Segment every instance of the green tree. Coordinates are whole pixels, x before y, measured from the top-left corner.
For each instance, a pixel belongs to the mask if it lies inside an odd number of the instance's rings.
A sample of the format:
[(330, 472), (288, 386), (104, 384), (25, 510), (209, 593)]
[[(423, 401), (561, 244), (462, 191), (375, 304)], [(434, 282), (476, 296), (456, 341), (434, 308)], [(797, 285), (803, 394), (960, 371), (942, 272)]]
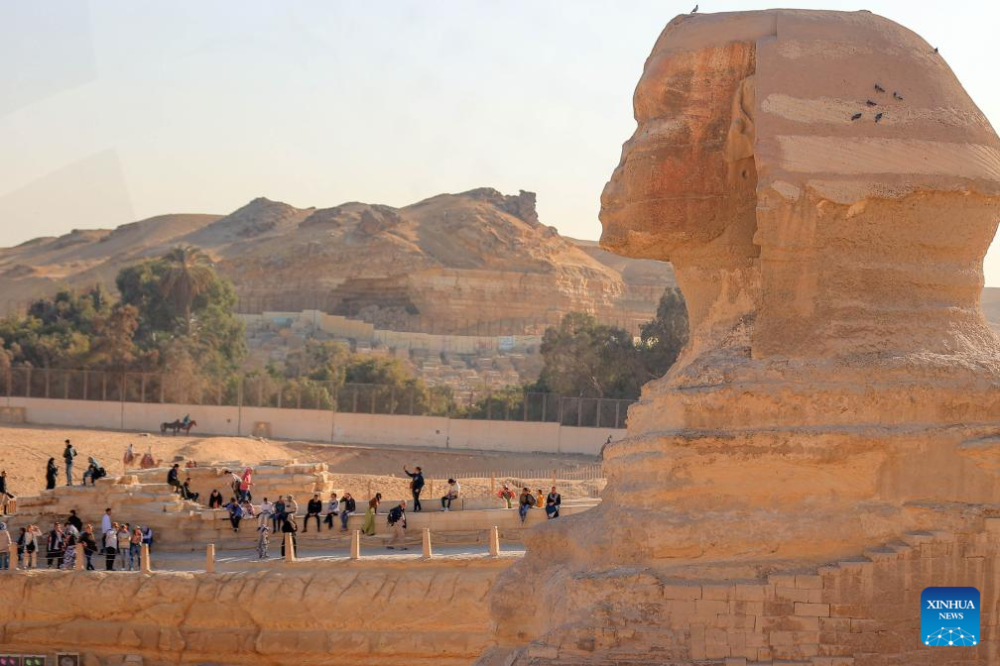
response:
[(660, 299), (654, 319), (641, 326), (639, 347), (642, 365), (646, 373), (651, 379), (662, 377), (671, 368), (689, 339), (689, 324), (685, 301), (679, 289), (667, 288)]
[(567, 313), (558, 326), (546, 329), (540, 349), (544, 364), (539, 381), (534, 389), (569, 396), (608, 398), (623, 398), (637, 396), (639, 387), (646, 379), (646, 373), (639, 363), (635, 346), (630, 335), (622, 329), (599, 323), (593, 316), (583, 313)]
[(197, 298), (209, 289), (218, 278), (206, 254), (194, 247), (177, 247), (168, 252), (162, 259), (165, 267), (160, 276), (159, 287), (164, 297), (169, 300), (183, 317), (187, 331), (191, 333), (192, 315), (192, 308)]

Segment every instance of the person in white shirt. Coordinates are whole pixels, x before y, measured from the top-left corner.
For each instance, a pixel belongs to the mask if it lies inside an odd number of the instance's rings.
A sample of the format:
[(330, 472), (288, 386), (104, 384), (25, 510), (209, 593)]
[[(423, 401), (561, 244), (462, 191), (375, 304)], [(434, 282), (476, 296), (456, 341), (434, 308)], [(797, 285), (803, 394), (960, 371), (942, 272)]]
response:
[(327, 514), (323, 521), (327, 525), (329, 530), (333, 530), (337, 517), (339, 513), (340, 503), (336, 492), (332, 492), (327, 505)]
[(448, 489), (446, 494), (441, 498), (442, 510), (445, 511), (449, 511), (451, 507), (452, 501), (459, 497), (460, 489), (460, 484), (453, 478), (448, 479)]
[(114, 571), (114, 565), (117, 552), (118, 540), (118, 526), (113, 524), (109, 529), (104, 532), (104, 544), (106, 560), (106, 571)]
[(258, 514), (258, 524), (261, 525), (265, 524), (271, 521), (274, 514), (274, 505), (265, 497), (260, 507)]
[(102, 518), (102, 534), (106, 534), (108, 531), (112, 529), (111, 508), (106, 508), (106, 511)]

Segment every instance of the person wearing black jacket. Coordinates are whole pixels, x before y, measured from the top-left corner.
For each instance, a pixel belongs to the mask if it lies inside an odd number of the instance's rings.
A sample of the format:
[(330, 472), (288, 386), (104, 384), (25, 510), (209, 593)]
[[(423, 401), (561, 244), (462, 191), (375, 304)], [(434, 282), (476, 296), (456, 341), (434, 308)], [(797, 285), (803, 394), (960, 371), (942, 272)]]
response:
[(425, 480), (420, 466), (417, 466), (414, 473), (410, 473), (406, 467), (404, 467), (404, 472), (411, 477), (411, 490), (414, 502), (413, 510), (416, 512), (422, 511), (422, 507), (420, 501), (420, 493), (425, 484)]
[(307, 504), (307, 512), (304, 523), (303, 533), (307, 533), (310, 518), (315, 518), (317, 528), (317, 532), (321, 531), (320, 515), (323, 509), (323, 503), (318, 494), (315, 494), (309, 501)]
[(95, 570), (92, 560), (93, 555), (98, 551), (98, 547), (97, 542), (93, 533), (93, 525), (87, 525), (85, 529), (81, 532), (80, 541), (84, 547), (84, 553), (86, 561), (86, 570), (91, 571)]
[[(392, 531), (393, 535), (389, 542), (386, 549), (395, 549), (394, 544), (401, 543), (405, 537), (405, 531), (407, 527), (405, 509), (406, 511), (406, 501), (402, 500), (399, 505), (391, 509), (387, 516), (387, 522)], [(399, 550), (408, 550), (408, 548), (401, 546)]]
[(46, 490), (51, 490), (55, 488), (58, 473), (58, 469), (54, 458), (49, 458), (46, 468)]
[(356, 502), (350, 493), (345, 493), (340, 501), (342, 506), (340, 511), (341, 529), (342, 532), (346, 532), (348, 529), (349, 516), (356, 511)]
[(82, 520), (78, 517), (75, 509), (70, 511), (70, 514), (65, 523), (74, 527), (77, 531), (82, 532), (83, 530), (83, 525)]
[(208, 506), (211, 509), (221, 508), (223, 504), (223, 497), (217, 489), (213, 489), (209, 497)]
[(76, 457), (77, 453), (75, 449), (71, 444), (70, 440), (66, 438), (63, 454), (65, 464), (66, 482), (67, 487), (73, 485), (72, 471), (73, 469), (73, 459)]
[(181, 492), (181, 484), (179, 480), (179, 464), (175, 463), (168, 472), (167, 477), (167, 483), (174, 492)]
[(545, 508), (548, 519), (558, 518), (561, 504), (561, 494), (557, 492), (556, 486), (552, 486), (551, 491), (546, 498), (546, 504)]

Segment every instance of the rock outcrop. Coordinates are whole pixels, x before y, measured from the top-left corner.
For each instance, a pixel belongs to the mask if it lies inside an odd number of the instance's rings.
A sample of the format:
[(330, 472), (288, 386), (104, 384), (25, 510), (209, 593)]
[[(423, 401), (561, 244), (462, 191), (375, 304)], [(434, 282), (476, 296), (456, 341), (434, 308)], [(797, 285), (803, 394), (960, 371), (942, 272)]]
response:
[[(603, 247), (619, 254), (671, 262), (686, 298), (692, 327), (690, 345), (666, 377), (648, 384), (629, 416), (629, 436), (605, 450), (608, 486), (599, 509), (529, 533), (527, 558), (502, 577), (493, 596), (498, 640), (515, 664), (689, 663), (706, 658), (704, 632), (747, 628), (715, 624), (722, 612), (698, 615), (694, 597), (671, 597), (673, 585), (759, 583), (771, 572), (810, 572), (896, 540), (907, 533), (950, 525), (971, 536), (982, 531), (983, 509), (1000, 503), (995, 457), (1000, 454), (1000, 343), (981, 313), (982, 260), (1000, 219), (1000, 140), (939, 55), (918, 36), (871, 12), (773, 11), (676, 17), (658, 38), (634, 97), (638, 128), (602, 196)], [(817, 625), (811, 655), (798, 652), (762, 620), (794, 627), (808, 593), (784, 610), (765, 607), (776, 593), (758, 589), (752, 598), (709, 599), (762, 603), (740, 621), (757, 628), (721, 645), (713, 656), (757, 660), (839, 657), (856, 664), (910, 663), (936, 663), (920, 645), (917, 629), (904, 649), (891, 633), (919, 624), (919, 602), (895, 615), (883, 612), (875, 595), (851, 595), (855, 621), (869, 621), (882, 634), (865, 647), (831, 638)], [(961, 585), (962, 559), (941, 560), (942, 573), (906, 582), (906, 563), (893, 564), (870, 583), (877, 589), (898, 584)], [(992, 638), (967, 653), (968, 663), (992, 663), (997, 649), (995, 616), (984, 635)], [(999, 546), (988, 539), (976, 555), (995, 567)], [(824, 580), (816, 603), (833, 603)]]
[(86, 287), (100, 282), (112, 288), (119, 268), (181, 244), (199, 246), (215, 258), (220, 271), (234, 281), (242, 312), (319, 310), (360, 319), (385, 329), (435, 333), (489, 335), (539, 333), (569, 311), (588, 311), (607, 322), (634, 328), (652, 317), (663, 289), (674, 284), (669, 264), (628, 272), (632, 260), (605, 261), (539, 222), (534, 193), (523, 191), (511, 197), (487, 187), (460, 194), (444, 194), (401, 208), (354, 201), (330, 208), (299, 208), (260, 197), (227, 216), (167, 215), (109, 230), (77, 231), (57, 239), (41, 239), (0, 251), (0, 313), (34, 297), (48, 295), (63, 285)]

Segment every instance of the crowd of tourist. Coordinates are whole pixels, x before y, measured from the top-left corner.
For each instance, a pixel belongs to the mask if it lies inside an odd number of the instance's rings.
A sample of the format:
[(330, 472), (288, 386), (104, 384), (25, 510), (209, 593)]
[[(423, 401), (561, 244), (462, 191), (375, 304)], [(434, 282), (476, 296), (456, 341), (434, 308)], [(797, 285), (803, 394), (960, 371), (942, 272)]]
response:
[[(6, 472), (0, 469), (0, 570), (13, 565), (27, 569), (38, 568), (40, 558), (46, 568), (72, 569), (76, 566), (77, 544), (83, 545), (84, 569), (95, 570), (94, 556), (103, 556), (105, 570), (140, 570), (142, 544), (153, 546), (153, 529), (113, 521), (110, 507), (104, 512), (99, 532), (79, 518), (75, 509), (63, 522), (56, 522), (46, 534), (35, 524), (21, 527), (16, 537), (2, 520), (8, 501), (14, 498), (7, 484)], [(259, 559), (268, 559), (271, 534), (281, 534), (281, 555), (285, 555), (285, 535), (290, 534), (293, 548), (297, 549), (300, 507), (292, 495), (279, 496), (272, 502), (265, 496), (257, 506), (253, 501), (253, 468), (245, 467), (242, 473), (224, 470), (231, 492), (228, 503), (219, 489), (213, 489), (206, 500), (207, 508), (226, 510), (232, 531), (236, 534), (249, 522), (256, 534), (256, 551)], [(329, 531), (347, 532), (350, 516), (357, 512), (357, 502), (351, 494), (331, 492), (326, 501), (317, 492), (307, 501), (300, 531), (307, 533), (312, 520), (318, 533), (325, 524)], [(559, 518), (561, 496), (554, 485), (546, 496), (540, 488), (534, 493), (525, 486), (518, 495), (505, 483), (497, 495), (507, 509), (513, 509), (516, 501), (520, 519), (523, 524), (532, 508), (544, 507), (548, 519)], [(385, 514), (391, 537), (386, 548), (405, 550), (407, 500), (402, 500)], [(198, 502), (200, 494), (192, 490), (190, 474), (181, 482), (181, 465), (175, 462), (167, 472), (167, 484), (184, 499)], [(422, 512), (421, 494), (426, 485), (422, 468), (417, 465), (412, 473), (404, 466), (404, 473), (409, 476), (413, 512)], [(377, 518), (383, 498), (381, 492), (368, 499), (361, 530), (366, 535), (375, 536)], [(448, 478), (445, 494), (440, 499), (442, 511), (449, 511), (461, 495), (461, 486), (455, 478)], [(73, 485), (74, 460), (78, 455), (70, 440), (66, 440), (63, 455), (66, 485)], [(81, 482), (96, 481), (107, 473), (99, 463), (91, 456)], [(46, 488), (50, 490), (56, 487), (59, 470), (54, 458), (49, 458), (46, 469)], [(17, 563), (10, 562), (12, 544), (16, 545)], [(129, 444), (125, 460), (135, 456)]]

